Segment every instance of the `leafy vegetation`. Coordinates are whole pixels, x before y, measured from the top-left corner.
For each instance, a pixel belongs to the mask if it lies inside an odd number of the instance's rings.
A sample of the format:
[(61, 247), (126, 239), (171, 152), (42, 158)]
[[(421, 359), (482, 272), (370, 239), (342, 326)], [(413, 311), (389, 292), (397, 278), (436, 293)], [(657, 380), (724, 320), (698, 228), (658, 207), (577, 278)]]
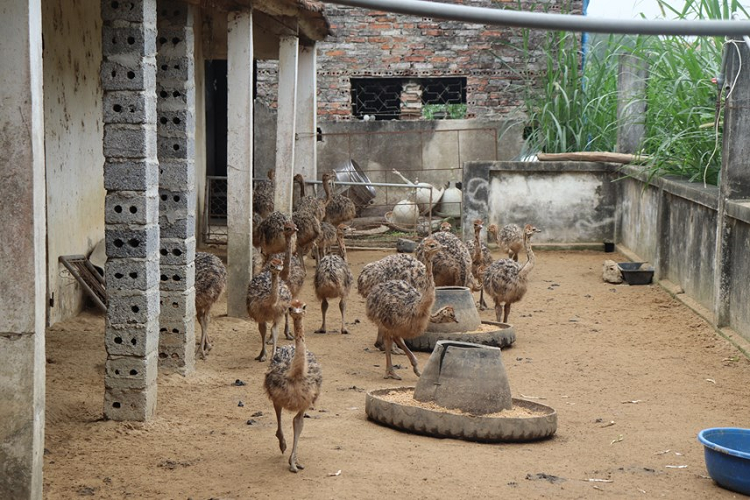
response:
[[(717, 105), (718, 89), (713, 79), (721, 74), (723, 38), (673, 36), (653, 37), (600, 37), (589, 47), (584, 61), (578, 34), (551, 32), (546, 35), (544, 50), (545, 66), (541, 84), (526, 79), (525, 109), (528, 118), (527, 149), (531, 152), (615, 151), (617, 129), (617, 71), (619, 54), (630, 53), (649, 63), (649, 70), (644, 121), (645, 136), (640, 153), (649, 157), (645, 168), (649, 176), (676, 175), (713, 184), (717, 184), (721, 163), (721, 117), (715, 115), (722, 111)], [(667, 1), (659, 0), (663, 13), (682, 19), (730, 19), (733, 12), (747, 13), (738, 0), (687, 0), (681, 9), (674, 8)], [(526, 33), (523, 51), (529, 57), (528, 37)]]

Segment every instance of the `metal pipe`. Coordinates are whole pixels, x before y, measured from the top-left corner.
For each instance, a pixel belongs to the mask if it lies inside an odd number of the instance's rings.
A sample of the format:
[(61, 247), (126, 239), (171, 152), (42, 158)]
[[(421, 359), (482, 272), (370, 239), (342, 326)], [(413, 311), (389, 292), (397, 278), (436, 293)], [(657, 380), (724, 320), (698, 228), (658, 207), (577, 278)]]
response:
[[(335, 185), (358, 186), (390, 187), (401, 188), (410, 188), (417, 189), (421, 188), (426, 189), (428, 188), (425, 186), (421, 186), (413, 184), (393, 183), (384, 183), (372, 182), (366, 183), (362, 182), (336, 181)], [(322, 184), (322, 181), (316, 180), (305, 180), (305, 184)], [(267, 180), (264, 178), (254, 178), (253, 181)]]
[[(750, 36), (744, 35), (742, 37), (748, 47), (750, 48)], [(733, 20), (741, 20), (740, 17), (740, 13), (735, 11), (732, 15)]]
[(323, 0), (324, 2), (386, 12), (460, 21), (477, 24), (519, 27), (547, 30), (622, 34), (665, 35), (720, 36), (741, 36), (750, 35), (750, 23), (738, 23), (727, 20), (655, 20), (594, 18), (587, 16), (539, 13), (448, 4), (419, 0)]

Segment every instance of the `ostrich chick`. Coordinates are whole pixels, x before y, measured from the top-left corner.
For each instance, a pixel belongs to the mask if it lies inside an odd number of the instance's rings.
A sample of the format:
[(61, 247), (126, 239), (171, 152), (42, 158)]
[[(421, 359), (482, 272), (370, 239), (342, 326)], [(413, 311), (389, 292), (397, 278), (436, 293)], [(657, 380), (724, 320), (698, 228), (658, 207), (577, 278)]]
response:
[(274, 211), (274, 200), (275, 170), (273, 168), (267, 172), (268, 180), (262, 180), (257, 182), (253, 191), (253, 211), (258, 214), (264, 219), (271, 213)]
[(509, 258), (517, 262), (518, 260), (518, 255), (524, 246), (524, 233), (518, 225), (514, 224), (507, 224), (502, 229), (499, 235), (498, 244), (502, 250), (508, 253)]
[(299, 184), (300, 188), (300, 198), (295, 207), (295, 211), (308, 211), (314, 215), (319, 221), (324, 221), (326, 210), (326, 200), (310, 195), (305, 194), (306, 189), (304, 178), (301, 174), (296, 174), (293, 179), (293, 180)]
[(325, 221), (335, 226), (341, 223), (347, 223), (353, 220), (356, 215), (356, 207), (353, 201), (341, 194), (333, 195), (332, 190), (333, 175), (326, 173), (322, 176), (323, 185), (326, 195), (326, 210)]
[[(365, 299), (376, 285), (391, 280), (404, 280), (418, 290), (424, 290), (427, 284), (426, 266), (412, 255), (399, 253), (389, 255), (379, 260), (365, 265), (360, 273), (357, 282), (358, 293)], [(380, 329), (374, 346), (382, 350), (385, 349)], [(393, 354), (404, 354), (395, 344), (392, 348)]]
[(262, 362), (266, 360), (266, 346), (265, 342), (267, 330), (266, 323), (271, 321), (272, 325), (271, 331), (273, 348), (272, 355), (276, 350), (278, 331), (278, 322), (285, 313), (292, 299), (289, 289), (279, 276), (283, 269), (283, 262), (278, 259), (272, 259), (268, 270), (260, 273), (253, 277), (248, 287), (246, 303), (248, 314), (258, 325), (261, 338), (261, 352), (255, 359)]
[(274, 211), (267, 216), (254, 230), (253, 239), (253, 245), (259, 248), (267, 261), (272, 254), (284, 252), (286, 246), (286, 241), (284, 233), (284, 228), (286, 224), (292, 222), (288, 216), (278, 211)]
[(264, 388), (269, 398), (273, 403), (277, 419), (277, 430), (276, 434), (282, 454), (286, 451), (286, 443), (282, 427), (282, 408), (296, 413), (293, 422), (294, 436), (292, 449), (289, 459), (289, 470), (296, 473), (305, 467), (297, 460), (298, 440), (303, 428), (305, 411), (315, 403), (320, 393), (322, 382), (322, 374), (320, 366), (313, 353), (306, 350), (303, 322), (306, 305), (297, 299), (291, 303), (288, 311), (293, 320), (295, 344), (281, 347), (274, 354), (264, 379)]
[(535, 264), (535, 258), (531, 245), (531, 238), (533, 234), (541, 231), (527, 223), (523, 231), (523, 242), (527, 257), (527, 263), (521, 264), (511, 259), (501, 259), (492, 263), (484, 273), (483, 286), (489, 296), (493, 298), (495, 303), (495, 310), (497, 321), (507, 322), (512, 304), (521, 300), (527, 291), (528, 277)]
[(341, 334), (348, 334), (345, 324), (345, 313), (347, 300), (353, 281), (353, 277), (347, 262), (346, 251), (344, 241), (344, 234), (348, 226), (341, 224), (337, 228), (337, 240), (341, 255), (328, 255), (320, 259), (316, 268), (314, 280), (314, 286), (316, 297), (321, 302), (322, 326), (314, 333), (326, 333), (326, 314), (328, 307), (328, 299), (340, 298), (339, 307), (341, 314)]
[(431, 309), (435, 299), (435, 284), (432, 275), (433, 258), (443, 247), (433, 238), (427, 238), (423, 243), (426, 260), (427, 283), (425, 289), (419, 290), (403, 280), (390, 280), (375, 286), (369, 293), (366, 303), (366, 312), (368, 319), (375, 323), (384, 341), (386, 360), (385, 378), (402, 379), (394, 371), (391, 358), (391, 349), (394, 342), (404, 351), (409, 359), (415, 374), (420, 375), (417, 359), (404, 343), (403, 338), (414, 338), (422, 334), (431, 320), (442, 321), (455, 321), (455, 314), (441, 310), (431, 315)]
[[(467, 287), (474, 291), (480, 291), (481, 284), (476, 282), (471, 272), (472, 258), (465, 244), (452, 232), (444, 231), (439, 231), (430, 236), (442, 246), (442, 250), (436, 255), (433, 268), (434, 279), (436, 286), (458, 286)], [(424, 251), (424, 240), (418, 244), (414, 255), (425, 264), (427, 263)]]
[[(473, 222), (474, 232), (474, 240), (465, 243), (468, 250), (472, 258), (471, 272), (476, 282), (481, 284), (483, 271), (494, 261), (488, 247), (480, 241), (480, 234), (483, 227), (483, 220), (477, 219)], [(484, 297), (484, 289), (480, 289), (480, 310), (488, 309)]]
[(196, 352), (204, 360), (211, 346), (208, 335), (208, 328), (211, 309), (225, 290), (227, 281), (227, 271), (222, 261), (216, 256), (210, 253), (202, 252), (196, 252), (195, 259), (195, 304), (197, 317), (201, 327), (201, 339)]

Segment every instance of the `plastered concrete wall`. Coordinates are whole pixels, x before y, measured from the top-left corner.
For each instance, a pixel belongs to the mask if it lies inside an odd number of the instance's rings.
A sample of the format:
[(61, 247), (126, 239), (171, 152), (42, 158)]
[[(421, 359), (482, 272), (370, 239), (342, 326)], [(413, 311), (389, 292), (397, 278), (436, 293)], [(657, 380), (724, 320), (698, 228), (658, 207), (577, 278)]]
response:
[(615, 225), (616, 189), (612, 182), (613, 170), (610, 165), (598, 163), (551, 162), (497, 162), (486, 165), (477, 162), (465, 169), (464, 182), (464, 237), (468, 237), (469, 221), (474, 218), (482, 218), (500, 226), (512, 223), (520, 225), (530, 223), (543, 230), (535, 238), (535, 243), (576, 245), (587, 244), (601, 244), (606, 239), (613, 239)]
[(619, 216), (617, 240), (646, 261), (653, 263), (656, 258), (657, 250), (657, 226), (659, 215), (659, 203), (660, 189), (654, 185), (646, 186), (641, 182), (635, 179), (625, 177), (617, 181), (620, 192), (618, 208)]
[(668, 212), (668, 229), (664, 236), (668, 238), (664, 252), (666, 256), (663, 260), (661, 274), (672, 282), (680, 285), (690, 296), (712, 311), (715, 297), (714, 279), (717, 211), (681, 197), (667, 192), (664, 205)]
[(731, 271), (735, 285), (731, 289), (729, 299), (730, 303), (729, 326), (740, 333), (746, 338), (750, 340), (750, 288), (748, 284), (750, 280), (750, 242), (750, 203), (743, 203), (744, 220), (735, 219), (732, 230), (733, 238), (730, 261)]
[(62, 255), (88, 254), (104, 235), (104, 204), (102, 139), (103, 135), (101, 103), (102, 93), (99, 83), (99, 68), (101, 61), (101, 29), (100, 2), (93, 0), (74, 1), (68, 0), (42, 1), (44, 48), (44, 96), (47, 193), (48, 293), (53, 304), (49, 309), (49, 322), (53, 323), (77, 314), (83, 305), (83, 294), (77, 282), (57, 259)]
[[(450, 181), (461, 181), (463, 163), (471, 161), (491, 161), (512, 159), (520, 153), (522, 142), (522, 127), (515, 122), (482, 120), (447, 120), (443, 121), (378, 121), (328, 122), (318, 123), (322, 133), (322, 141), (318, 143), (318, 174), (344, 164), (350, 159), (355, 160), (373, 182), (403, 183), (401, 179), (390, 173), (395, 168), (412, 181), (417, 176), (419, 181), (444, 186)], [(402, 199), (407, 199), (414, 192), (389, 188), (387, 198), (385, 188), (376, 188), (375, 204), (391, 205)]]

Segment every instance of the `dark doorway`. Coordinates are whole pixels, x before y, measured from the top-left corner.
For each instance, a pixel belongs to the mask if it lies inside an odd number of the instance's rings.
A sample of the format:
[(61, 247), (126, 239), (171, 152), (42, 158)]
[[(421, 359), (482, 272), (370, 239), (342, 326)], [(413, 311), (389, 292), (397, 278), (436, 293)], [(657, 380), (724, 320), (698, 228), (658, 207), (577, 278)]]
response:
[(226, 177), (227, 171), (227, 60), (208, 60), (205, 62), (206, 92), (205, 98), (206, 120), (206, 164), (208, 176), (219, 176)]

